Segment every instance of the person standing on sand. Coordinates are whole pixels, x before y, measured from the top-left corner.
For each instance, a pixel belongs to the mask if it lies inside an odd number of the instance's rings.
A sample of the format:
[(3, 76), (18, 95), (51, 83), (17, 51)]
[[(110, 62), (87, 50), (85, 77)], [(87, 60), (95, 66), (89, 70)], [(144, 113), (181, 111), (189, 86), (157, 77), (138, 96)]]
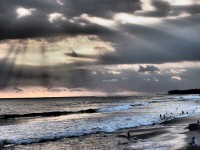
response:
[(130, 132), (128, 130), (127, 135), (128, 140), (130, 137)]
[(1, 140), (0, 138), (0, 150), (3, 150), (4, 146), (4, 140)]
[(184, 112), (182, 109), (182, 114), (183, 116)]
[(196, 138), (194, 136), (192, 139), (191, 145), (194, 147), (198, 146), (198, 143)]

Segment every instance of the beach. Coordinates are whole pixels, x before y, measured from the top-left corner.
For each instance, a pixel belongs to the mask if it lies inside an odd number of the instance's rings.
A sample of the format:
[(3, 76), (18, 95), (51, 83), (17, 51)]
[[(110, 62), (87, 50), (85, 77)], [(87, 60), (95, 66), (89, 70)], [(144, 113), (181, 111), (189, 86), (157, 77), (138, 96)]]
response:
[[(0, 138), (5, 141), (5, 149), (8, 150), (12, 149), (21, 150), (41, 150), (58, 150), (62, 149), (73, 150), (77, 150), (81, 149), (88, 150), (92, 149), (95, 150), (116, 150), (170, 150), (185, 149), (192, 140), (193, 135), (200, 141), (200, 133), (197, 131), (188, 131), (187, 126), (191, 123), (196, 123), (200, 116), (199, 96), (193, 96), (162, 96), (146, 97), (114, 98), (92, 98), (62, 99), (52, 99), (52, 103), (50, 103), (44, 99), (36, 100), (26, 100), (26, 102), (20, 103), (20, 100), (12, 100), (8, 103), (4, 104), (4, 101), (1, 101), (1, 110), (7, 110), (7, 114), (2, 115), (0, 130), (1, 133)], [(58, 109), (63, 111), (58, 113)], [(129, 131), (130, 137), (127, 136)], [(22, 109), (17, 109), (18, 106)]]
[[(136, 128), (132, 128), (124, 129), (117, 131), (113, 133), (99, 133), (88, 135), (77, 137), (69, 138), (65, 138), (53, 141), (32, 144), (24, 145), (14, 145), (6, 146), (6, 150), (12, 149), (21, 150), (21, 149), (25, 150), (29, 150), (33, 149), (37, 150), (41, 149), (46, 150), (52, 149), (53, 150), (61, 149), (76, 150), (82, 149), (85, 150), (91, 149), (108, 150), (112, 149), (117, 150), (123, 149), (126, 150), (147, 149), (178, 150), (182, 150), (186, 149), (192, 138), (194, 135), (200, 142), (200, 135), (199, 131), (188, 131), (187, 127), (189, 123), (194, 123), (198, 120), (200, 116), (194, 116), (196, 117), (181, 118), (170, 121), (164, 123), (159, 125), (149, 126), (144, 126)], [(127, 132), (131, 133), (130, 134), (130, 138), (127, 137)]]

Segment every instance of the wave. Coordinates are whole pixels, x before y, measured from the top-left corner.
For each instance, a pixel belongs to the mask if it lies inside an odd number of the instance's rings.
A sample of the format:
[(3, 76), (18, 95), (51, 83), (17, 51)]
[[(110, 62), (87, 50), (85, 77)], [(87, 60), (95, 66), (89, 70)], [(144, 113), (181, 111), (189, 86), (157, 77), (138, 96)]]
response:
[[(135, 127), (142, 126), (153, 125), (163, 123), (166, 121), (172, 120), (176, 118), (180, 118), (178, 116), (171, 118), (167, 120), (162, 120), (154, 115), (145, 115), (141, 116), (121, 117), (116, 117), (104, 120), (100, 122), (97, 120), (87, 120), (83, 122), (84, 121), (78, 120), (74, 121), (72, 125), (67, 121), (66, 120), (55, 122), (50, 122), (52, 121), (33, 124), (26, 124), (7, 126), (2, 126), (0, 129), (0, 134), (1, 132), (0, 139), (4, 140), (5, 144), (27, 144), (36, 143), (54, 140), (62, 138), (76, 137), (91, 134), (97, 133), (99, 132), (110, 133), (114, 132), (120, 129)], [(183, 117), (187, 117), (186, 114), (185, 116), (181, 116)]]
[(58, 116), (74, 114), (91, 113), (111, 112), (121, 111), (131, 109), (133, 107), (142, 106), (146, 106), (150, 104), (151, 103), (166, 102), (166, 100), (154, 100), (150, 101), (144, 101), (133, 103), (126, 103), (121, 105), (110, 107), (101, 108), (97, 109), (89, 109), (77, 111), (61, 111), (43, 112), (34, 113), (20, 114), (8, 114), (0, 115), (0, 119), (10, 119), (19, 118), (36, 117), (47, 117)]
[(45, 112), (34, 113), (22, 114), (10, 114), (0, 115), (0, 119), (11, 119), (16, 118), (31, 117), (46, 117), (57, 116), (66, 115), (84, 113), (95, 113), (98, 111), (95, 109), (85, 109), (87, 110), (73, 111), (61, 111)]
[(174, 96), (171, 98), (178, 99), (191, 99), (194, 100), (192, 99), (196, 100), (200, 100), (200, 95), (182, 95), (178, 96)]
[(129, 104), (123, 104), (125, 105), (113, 106), (115, 107), (101, 108), (96, 111), (98, 112), (109, 112), (120, 111), (127, 110), (133, 107), (133, 105)]
[(139, 106), (145, 106), (149, 105), (149, 102), (143, 101), (145, 102), (135, 103), (131, 104), (133, 103), (127, 103), (122, 105), (111, 107), (97, 109), (97, 112), (114, 112), (119, 111), (128, 110), (134, 107)]
[(156, 103), (167, 102), (167, 100), (153, 100), (149, 103)]
[(133, 115), (127, 116), (114, 116), (107, 118), (101, 118), (102, 114), (98, 113), (89, 115), (86, 112), (85, 114), (81, 114), (82, 118), (77, 118), (80, 114), (74, 114), (74, 119), (66, 117), (62, 118), (62, 120), (58, 119), (52, 118), (47, 119), (41, 122), (31, 122), (24, 124), (13, 125), (7, 126), (1, 126), (0, 131), (0, 139), (4, 140), (6, 144), (26, 144), (35, 143), (58, 139), (63, 138), (74, 137), (101, 132), (110, 133), (114, 132), (120, 129), (135, 127), (142, 126), (157, 124), (176, 118), (184, 117), (188, 117), (188, 115), (184, 115), (180, 116), (176, 115), (173, 117), (171, 117), (167, 120), (163, 120), (159, 118), (159, 114), (155, 113), (156, 114), (140, 114), (140, 116), (131, 116)]
[(111, 112), (127, 110), (135, 106), (140, 106), (144, 105), (144, 106), (148, 105), (148, 102), (143, 102), (139, 103), (131, 104), (130, 103), (122, 105), (111, 107), (102, 108), (96, 109), (89, 109), (77, 111), (61, 111), (45, 112), (32, 113), (22, 114), (10, 114), (0, 115), (0, 119), (10, 119), (19, 118), (36, 117), (47, 117), (58, 116), (74, 114), (91, 113), (109, 112)]
[(0, 139), (4, 140), (6, 145), (7, 144), (26, 144), (35, 143), (52, 140), (63, 138), (80, 136), (84, 135), (89, 134), (100, 132), (110, 133), (120, 129), (140, 126), (145, 125), (151, 125), (156, 123), (160, 123), (160, 119), (156, 117), (151, 115), (147, 115), (145, 116), (121, 117), (116, 117), (104, 120), (100, 122), (97, 120), (85, 120), (84, 122), (81, 120), (77, 120), (73, 122), (73, 124), (69, 122), (66, 120), (55, 122), (43, 122), (31, 124), (23, 124), (7, 126), (2, 126), (0, 129), (0, 134), (1, 132)]

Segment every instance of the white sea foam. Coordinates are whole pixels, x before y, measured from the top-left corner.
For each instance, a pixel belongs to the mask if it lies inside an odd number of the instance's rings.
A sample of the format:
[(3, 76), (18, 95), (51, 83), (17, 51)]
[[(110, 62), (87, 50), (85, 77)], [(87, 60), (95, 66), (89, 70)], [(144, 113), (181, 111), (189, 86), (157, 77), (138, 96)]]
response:
[(103, 108), (98, 109), (97, 112), (113, 112), (127, 110), (133, 108), (131, 107), (140, 106), (145, 106), (149, 105), (149, 102), (143, 101), (144, 102), (129, 103), (124, 104), (116, 106)]
[(182, 115), (177, 116), (174, 118), (183, 118), (188, 117), (193, 115), (185, 114), (184, 114)]
[(141, 101), (141, 105), (145, 106), (149, 105), (149, 102), (144, 102), (146, 101), (142, 102)]
[(193, 95), (185, 95), (175, 96), (172, 98), (179, 99), (191, 99), (194, 100), (192, 99), (196, 100), (200, 100), (200, 95), (195, 95), (191, 94)]
[(130, 103), (126, 104), (125, 104), (117, 106), (105, 108), (101, 108), (96, 111), (98, 112), (108, 112), (121, 111), (130, 109), (132, 107)]
[(5, 126), (1, 126), (0, 131), (0, 139), (4, 139), (7, 143), (20, 144), (25, 143), (29, 143), (38, 142), (44, 140), (49, 140), (56, 139), (64, 137), (79, 136), (86, 134), (95, 133), (99, 131), (102, 132), (113, 132), (119, 129), (124, 128), (134, 127), (144, 125), (150, 125), (156, 122), (158, 123), (160, 122), (158, 118), (150, 115), (146, 115), (144, 116), (122, 117), (116, 117), (104, 120), (100, 122), (97, 120), (84, 120), (84, 121), (81, 119), (70, 122), (65, 120), (61, 121), (43, 122), (35, 123)]

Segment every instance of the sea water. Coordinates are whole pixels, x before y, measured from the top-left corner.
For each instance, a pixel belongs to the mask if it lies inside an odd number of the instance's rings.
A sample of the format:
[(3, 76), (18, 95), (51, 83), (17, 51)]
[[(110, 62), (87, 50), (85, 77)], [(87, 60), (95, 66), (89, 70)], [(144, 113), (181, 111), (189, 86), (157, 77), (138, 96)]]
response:
[[(165, 120), (159, 116), (165, 114), (167, 119), (171, 119), (181, 117), (185, 117), (193, 115), (200, 115), (200, 95), (178, 96), (171, 96), (165, 95), (163, 96), (126, 97), (98, 97), (59, 98), (18, 99), (14, 99), (0, 100), (0, 115), (2, 119), (0, 119), (0, 139), (2, 139), (8, 144), (21, 144), (34, 143), (68, 137), (80, 136), (100, 132), (112, 133), (119, 129), (149, 125), (160, 123)], [(70, 112), (65, 114), (61, 114), (57, 116), (51, 115), (43, 116), (41, 115), (48, 112)], [(18, 117), (4, 119), (3, 117), (7, 115), (11, 115), (14, 114), (18, 114)], [(19, 115), (30, 114), (33, 113), (37, 113), (37, 115), (28, 117), (21, 117)], [(96, 110), (92, 112), (84, 112), (84, 110), (90, 110)], [(181, 114), (183, 110), (185, 114)]]

